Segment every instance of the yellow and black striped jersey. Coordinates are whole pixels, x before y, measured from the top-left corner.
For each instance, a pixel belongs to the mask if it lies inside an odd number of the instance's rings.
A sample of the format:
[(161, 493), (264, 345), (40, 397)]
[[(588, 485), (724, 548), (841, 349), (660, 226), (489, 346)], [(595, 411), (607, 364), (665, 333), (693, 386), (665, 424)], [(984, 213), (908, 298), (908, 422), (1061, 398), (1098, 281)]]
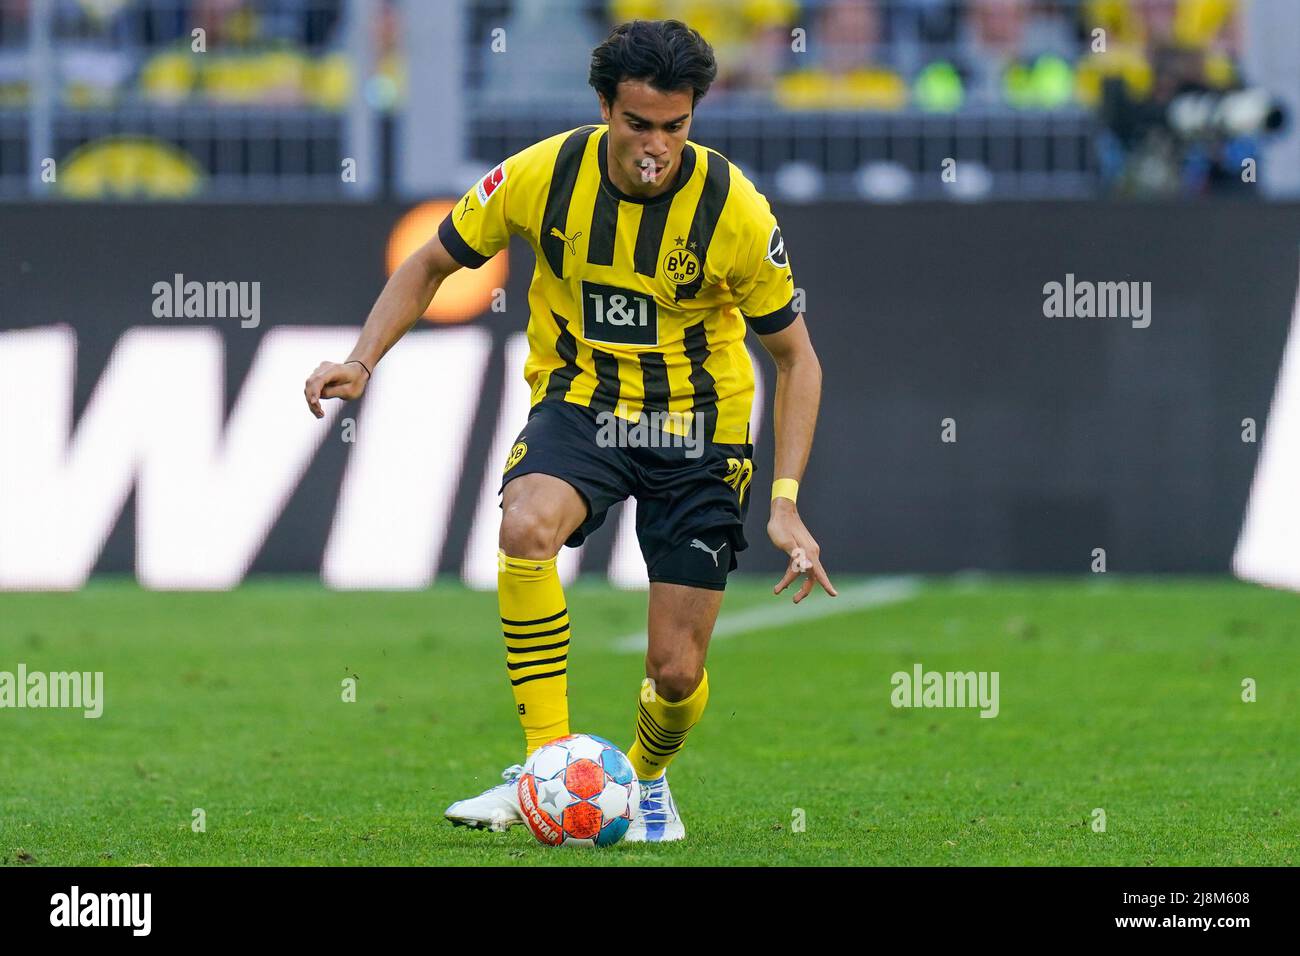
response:
[(746, 322), (762, 335), (780, 331), (797, 318), (792, 308), (794, 284), (780, 231), (767, 201), (741, 172), (718, 152), (687, 142), (674, 186), (658, 196), (644, 200), (621, 193), (608, 178), (607, 127), (593, 124), (550, 137), (506, 159), (467, 192), (438, 227), (443, 246), (461, 264), (475, 269), (506, 246), (512, 233), (525, 237), (538, 258), (529, 291), (529, 356), (525, 370), (533, 401), (562, 400), (636, 420), (640, 412), (672, 413), (664, 418), (693, 429), (698, 415), (704, 439), (721, 443), (747, 443), (755, 377), (745, 342)]

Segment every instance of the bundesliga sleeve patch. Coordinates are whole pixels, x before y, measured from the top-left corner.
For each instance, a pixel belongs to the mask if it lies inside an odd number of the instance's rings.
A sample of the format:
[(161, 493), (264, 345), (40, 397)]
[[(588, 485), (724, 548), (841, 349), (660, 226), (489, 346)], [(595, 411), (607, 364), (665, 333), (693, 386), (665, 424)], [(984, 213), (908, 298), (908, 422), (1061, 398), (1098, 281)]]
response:
[(477, 185), (477, 195), (481, 206), (486, 204), (488, 200), (504, 181), (506, 176), (503, 162), (489, 172)]

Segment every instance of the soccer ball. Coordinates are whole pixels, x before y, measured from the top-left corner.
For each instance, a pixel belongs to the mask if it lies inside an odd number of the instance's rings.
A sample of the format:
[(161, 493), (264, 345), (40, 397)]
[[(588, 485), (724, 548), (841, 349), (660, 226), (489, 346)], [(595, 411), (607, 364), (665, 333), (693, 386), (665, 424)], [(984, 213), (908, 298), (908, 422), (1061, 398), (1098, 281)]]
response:
[(592, 735), (576, 734), (554, 740), (535, 751), (527, 760), (517, 783), (520, 808), (526, 827), (540, 843), (550, 846), (608, 846), (618, 843), (624, 836), (639, 805), (640, 793), (639, 784), (628, 758), (610, 741)]

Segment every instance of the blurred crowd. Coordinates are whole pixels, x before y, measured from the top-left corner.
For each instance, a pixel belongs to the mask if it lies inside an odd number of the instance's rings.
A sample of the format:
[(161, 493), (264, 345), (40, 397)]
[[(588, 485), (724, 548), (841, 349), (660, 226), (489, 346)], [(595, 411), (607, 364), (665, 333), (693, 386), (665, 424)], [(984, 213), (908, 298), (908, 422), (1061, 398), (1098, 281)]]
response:
[[(720, 63), (719, 90), (755, 97), (791, 110), (827, 109), (956, 111), (975, 103), (1032, 111), (1101, 104), (1106, 80), (1116, 77), (1134, 99), (1157, 95), (1161, 68), (1177, 50), (1183, 75), (1192, 57), (1202, 82), (1226, 88), (1238, 81), (1238, 0), (469, 0), (470, 37), (486, 41), (494, 25), (512, 28), (517, 40), (556, 54), (587, 48), (614, 23), (641, 17), (677, 17), (697, 28), (714, 44)], [(351, 93), (354, 76), (345, 48), (343, 0), (53, 0), (59, 88), (67, 106), (111, 106), (129, 97), (155, 103), (270, 104), (342, 108)], [(0, 0), (0, 105), (21, 103), (26, 94), (26, 67), (23, 57), (32, 0)], [(366, 92), (378, 107), (390, 106), (403, 95), (399, 17), (395, 0), (379, 0), (374, 42), (377, 73)], [(483, 74), (513, 71), (478, 51)], [(208, 56), (193, 57), (194, 30), (202, 30)], [(546, 69), (535, 57), (528, 68)]]
[[(1239, 166), (1286, 117), (1267, 91), (1252, 90), (1241, 68), (1244, 0), (368, 0), (364, 22), (350, 0), (50, 0), (50, 74), (56, 107), (103, 112), (136, 105), (213, 107), (220, 122), (223, 107), (298, 107), (341, 113), (360, 94), (379, 113), (401, 107), (406, 89), (402, 11), (411, 2), (464, 13), (466, 97), (487, 107), (590, 106), (585, 72), (590, 49), (616, 24), (634, 18), (679, 18), (701, 31), (715, 47), (720, 73), (709, 103), (809, 111), (1035, 116), (1091, 110), (1098, 118), (1094, 152), (1104, 181), (1123, 193), (1197, 192), (1241, 186)], [(0, 108), (21, 108), (31, 101), (34, 0), (0, 0)], [(372, 65), (359, 88), (357, 51), (363, 48)], [(4, 144), (0, 141), (0, 178), (5, 174)]]
[[(354, 65), (343, 35), (345, 0), (54, 0), (52, 31), (57, 86), (62, 104), (74, 108), (112, 107), (125, 103), (296, 106), (341, 110), (353, 91)], [(28, 94), (26, 51), (30, 37), (31, 0), (0, 0), (0, 105), (22, 105)], [(403, 74), (399, 51), (398, 6), (395, 0), (376, 0), (377, 22), (373, 28), (375, 72), (365, 92), (379, 108), (389, 108), (401, 98)]]
[(1240, 0), (556, 0), (546, 4), (523, 0), (482, 0), (475, 4), (475, 35), (486, 34), (491, 25), (515, 24), (546, 35), (532, 38), (532, 48), (572, 51), (602, 35), (612, 25), (629, 19), (675, 17), (700, 30), (715, 48), (719, 63), (717, 90), (747, 96), (792, 110), (921, 110), (942, 113), (977, 105), (1036, 111), (1100, 105), (1106, 80), (1117, 77), (1135, 98), (1152, 95), (1166, 49), (1196, 54), (1206, 81), (1225, 88), (1237, 81)]
[(636, 18), (675, 17), (700, 30), (716, 49), (720, 73), (709, 103), (729, 100), (794, 112), (812, 111), (1035, 116), (1071, 111), (1098, 116), (1096, 150), (1104, 180), (1116, 190), (1144, 194), (1241, 187), (1238, 166), (1243, 156), (1257, 155), (1258, 140), (1282, 121), (1268, 95), (1238, 96), (1249, 85), (1241, 70), (1243, 0), (558, 0), (550, 4), (515, 0), (481, 0), (473, 6), (472, 37), (486, 37), (498, 26), (526, 48), (524, 56), (497, 59), (478, 46), (479, 89), (514, 103), (523, 89), (585, 98), (585, 51), (614, 24)]

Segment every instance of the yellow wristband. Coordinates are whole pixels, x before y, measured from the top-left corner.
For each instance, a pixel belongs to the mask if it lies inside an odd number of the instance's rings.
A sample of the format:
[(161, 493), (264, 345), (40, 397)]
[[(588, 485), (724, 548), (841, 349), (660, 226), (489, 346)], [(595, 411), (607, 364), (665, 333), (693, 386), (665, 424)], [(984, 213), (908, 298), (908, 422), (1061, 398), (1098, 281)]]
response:
[(799, 486), (798, 480), (790, 478), (782, 478), (774, 481), (772, 487), (772, 499), (774, 500), (779, 497), (787, 498), (793, 502), (797, 501), (797, 497)]

